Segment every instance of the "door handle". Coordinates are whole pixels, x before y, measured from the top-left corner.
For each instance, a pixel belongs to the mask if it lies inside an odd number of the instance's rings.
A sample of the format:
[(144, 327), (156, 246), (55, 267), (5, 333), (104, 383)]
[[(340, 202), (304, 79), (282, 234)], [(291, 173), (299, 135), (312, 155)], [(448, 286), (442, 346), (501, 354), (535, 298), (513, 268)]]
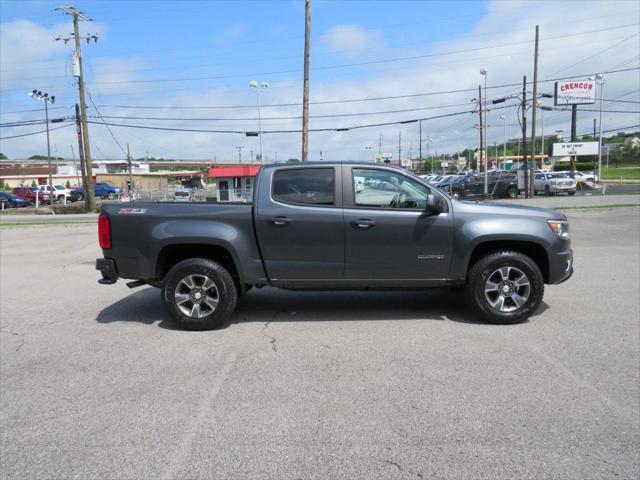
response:
[(269, 221), (275, 225), (279, 226), (283, 226), (291, 223), (293, 219), (286, 217), (274, 217), (269, 219)]
[(376, 224), (376, 222), (372, 220), (368, 219), (359, 219), (351, 222), (352, 225), (358, 228), (362, 229), (366, 229), (374, 227)]

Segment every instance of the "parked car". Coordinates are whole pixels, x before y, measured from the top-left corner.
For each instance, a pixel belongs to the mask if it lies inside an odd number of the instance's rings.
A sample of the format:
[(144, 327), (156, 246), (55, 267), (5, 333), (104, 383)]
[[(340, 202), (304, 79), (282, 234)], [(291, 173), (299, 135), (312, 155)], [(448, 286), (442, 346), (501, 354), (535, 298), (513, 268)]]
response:
[[(185, 329), (202, 330), (222, 326), (232, 314), (238, 300), (249, 288), (270, 286), (288, 289), (409, 289), (435, 287), (464, 287), (473, 312), (486, 321), (503, 325), (524, 321), (538, 308), (543, 298), (544, 284), (558, 284), (568, 279), (574, 273), (568, 221), (563, 213), (541, 208), (456, 201), (413, 174), (396, 167), (366, 163), (309, 162), (301, 165), (273, 164), (262, 166), (255, 180), (253, 203), (183, 203), (137, 202), (129, 206), (104, 203), (98, 221), (98, 236), (103, 255), (95, 261), (101, 284), (113, 284), (120, 278), (131, 279), (130, 288), (147, 284), (161, 288), (161, 301), (175, 321)], [(357, 193), (354, 180), (364, 178), (364, 189)], [(375, 188), (380, 183), (394, 186), (392, 191)]]
[[(116, 199), (122, 195), (122, 190), (120, 187), (116, 187), (104, 182), (95, 182), (94, 185), (94, 193), (95, 197), (112, 200)], [(79, 187), (74, 190), (80, 200), (84, 200), (86, 195), (85, 191), (83, 187)]]
[(15, 187), (12, 189), (12, 193), (17, 196), (24, 198), (34, 204), (36, 203), (36, 195), (38, 198), (38, 203), (45, 203), (49, 202), (50, 198), (49, 194), (41, 191), (37, 188), (33, 187)]
[[(484, 175), (467, 175), (455, 179), (449, 184), (450, 193), (453, 198), (461, 198), (484, 197)], [(520, 193), (518, 189), (516, 176), (512, 174), (492, 174), (487, 177), (488, 196), (496, 198), (517, 198)]]
[(26, 207), (31, 205), (30, 201), (22, 197), (20, 197), (12, 193), (6, 192), (0, 192), (0, 204), (2, 204), (4, 208), (17, 208)]
[(63, 202), (66, 196), (67, 202), (70, 198), (70, 194), (71, 190), (64, 187), (60, 185), (48, 186), (50, 185), (40, 185), (39, 189), (51, 195), (54, 197), (54, 201)]
[(533, 186), (534, 195), (537, 193), (542, 192), (547, 196), (552, 194), (565, 193), (573, 196), (576, 192), (576, 181), (567, 176), (566, 174), (558, 172), (551, 173), (535, 173), (534, 177)]
[(191, 190), (183, 188), (181, 189), (177, 189), (174, 193), (174, 200), (177, 202), (190, 202), (194, 201), (194, 198)]
[[(589, 172), (587, 173), (575, 170), (573, 173), (573, 178), (579, 183), (593, 183), (597, 182), (598, 177), (596, 172)], [(563, 173), (571, 179), (571, 171), (564, 171), (556, 173)]]

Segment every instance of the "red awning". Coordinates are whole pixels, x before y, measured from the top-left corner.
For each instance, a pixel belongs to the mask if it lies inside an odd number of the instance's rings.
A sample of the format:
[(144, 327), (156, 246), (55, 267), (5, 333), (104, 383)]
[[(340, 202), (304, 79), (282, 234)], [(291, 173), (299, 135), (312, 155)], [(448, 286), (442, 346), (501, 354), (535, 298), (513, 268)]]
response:
[(260, 165), (240, 165), (236, 166), (211, 167), (208, 172), (208, 177), (211, 178), (236, 177), (254, 177), (257, 173), (260, 168)]

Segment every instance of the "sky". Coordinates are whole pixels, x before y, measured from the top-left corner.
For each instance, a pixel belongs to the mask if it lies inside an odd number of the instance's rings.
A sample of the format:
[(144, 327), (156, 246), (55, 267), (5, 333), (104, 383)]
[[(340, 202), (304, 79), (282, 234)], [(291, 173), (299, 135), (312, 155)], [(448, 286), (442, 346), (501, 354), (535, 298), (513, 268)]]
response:
[[(488, 111), (488, 145), (521, 135), (516, 104), (524, 75), (533, 80), (535, 24), (540, 27), (539, 93), (553, 93), (553, 78), (585, 79), (596, 73), (605, 72), (603, 130), (636, 129), (640, 122), (640, 3), (636, 1), (345, 1), (311, 0), (311, 47), (309, 160), (372, 160), (379, 151), (397, 158), (399, 142), (402, 158), (418, 157), (422, 137), (422, 155), (450, 153), (479, 146), (478, 113), (474, 113), (479, 85), (485, 86), (480, 68), (487, 68), (488, 99), (512, 98)], [(94, 21), (81, 23), (81, 34), (99, 34), (98, 43), (82, 43), (92, 154), (93, 159), (124, 159), (128, 143), (134, 158), (145, 157), (231, 161), (248, 161), (260, 152), (259, 138), (245, 136), (244, 132), (262, 130), (263, 155), (268, 162), (300, 158), (304, 36), (304, 1), (80, 1), (74, 5)], [(49, 116), (69, 119), (79, 98), (71, 67), (72, 42), (54, 41), (73, 32), (71, 18), (55, 8), (64, 4), (45, 0), (0, 0), (0, 151), (13, 160), (46, 153), (46, 135), (42, 124), (11, 126), (15, 122), (44, 119), (43, 104), (27, 95), (33, 88), (57, 97)], [(70, 159), (77, 144), (74, 126), (64, 122), (51, 125), (52, 154)], [(544, 111), (544, 134), (570, 135), (570, 111)], [(578, 135), (591, 133), (599, 104), (578, 107)], [(268, 82), (266, 89), (251, 89), (249, 81)], [(541, 99), (550, 107), (554, 99)], [(262, 121), (258, 126), (258, 100)]]

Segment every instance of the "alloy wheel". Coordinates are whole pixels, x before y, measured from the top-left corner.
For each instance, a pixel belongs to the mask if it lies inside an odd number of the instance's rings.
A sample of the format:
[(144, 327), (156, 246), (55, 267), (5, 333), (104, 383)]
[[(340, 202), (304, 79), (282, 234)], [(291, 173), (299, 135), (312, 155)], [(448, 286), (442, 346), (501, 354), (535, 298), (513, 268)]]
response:
[(501, 312), (512, 312), (518, 310), (526, 303), (529, 298), (531, 289), (529, 279), (523, 271), (515, 267), (505, 266), (496, 270), (486, 278), (484, 289), (485, 293), (485, 298), (491, 307)]

